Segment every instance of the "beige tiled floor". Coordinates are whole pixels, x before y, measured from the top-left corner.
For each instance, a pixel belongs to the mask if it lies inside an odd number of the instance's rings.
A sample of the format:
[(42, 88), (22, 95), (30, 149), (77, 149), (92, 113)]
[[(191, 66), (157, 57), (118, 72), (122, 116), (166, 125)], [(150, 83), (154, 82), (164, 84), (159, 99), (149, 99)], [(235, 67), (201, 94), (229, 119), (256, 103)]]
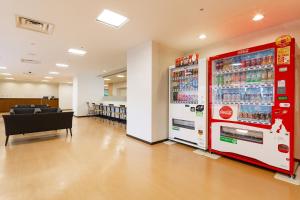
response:
[(173, 145), (158, 144), (153, 146), (148, 145), (125, 136), (124, 127), (110, 125), (94, 118), (74, 118), (73, 138), (65, 138), (65, 131), (51, 132), (31, 135), (12, 137), (8, 147), (4, 148), (4, 128), (2, 119), (0, 119), (0, 200), (51, 200), (66, 199), (75, 200), (79, 199), (86, 200), (113, 200), (117, 199), (140, 200), (197, 200), (201, 199), (208, 200), (230, 199), (269, 200), (267, 199), (278, 200), (300, 199), (300, 187), (288, 184), (274, 179), (273, 172), (224, 158), (213, 160), (192, 153), (193, 149), (179, 144)]

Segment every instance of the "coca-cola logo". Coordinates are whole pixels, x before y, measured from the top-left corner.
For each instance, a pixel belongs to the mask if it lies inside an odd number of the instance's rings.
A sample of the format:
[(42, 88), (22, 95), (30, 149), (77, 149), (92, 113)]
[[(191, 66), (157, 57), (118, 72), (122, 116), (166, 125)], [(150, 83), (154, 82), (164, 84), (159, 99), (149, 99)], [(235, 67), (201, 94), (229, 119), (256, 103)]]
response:
[(227, 106), (223, 106), (219, 111), (219, 113), (220, 117), (224, 119), (228, 119), (232, 117), (233, 113), (233, 111), (231, 107)]

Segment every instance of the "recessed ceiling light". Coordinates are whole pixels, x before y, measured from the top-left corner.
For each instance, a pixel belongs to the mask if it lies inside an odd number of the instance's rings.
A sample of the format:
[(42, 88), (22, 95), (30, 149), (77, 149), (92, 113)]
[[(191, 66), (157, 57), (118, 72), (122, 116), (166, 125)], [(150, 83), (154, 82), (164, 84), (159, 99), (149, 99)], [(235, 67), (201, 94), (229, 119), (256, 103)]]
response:
[(85, 50), (79, 49), (75, 49), (72, 48), (68, 49), (68, 51), (69, 53), (82, 56), (86, 54), (87, 52)]
[(124, 78), (126, 76), (122, 75), (117, 75), (118, 78)]
[(66, 68), (70, 66), (68, 64), (58, 63), (55, 65), (58, 67)]
[(59, 73), (60, 72), (51, 71), (53, 72), (49, 72), (49, 74), (54, 75), (58, 75)]
[(207, 38), (208, 37), (204, 34), (201, 34), (199, 37), (199, 39), (203, 40)]
[(103, 79), (106, 81), (110, 81), (112, 79), (107, 78)]
[(7, 69), (7, 67), (1, 66), (0, 67), (1, 70)]
[(53, 77), (47, 76), (43, 77), (46, 79), (53, 79)]
[(101, 13), (97, 18), (97, 22), (98, 21), (105, 24), (106, 25), (116, 28), (119, 28), (128, 22), (129, 20), (128, 18), (112, 11), (108, 10), (109, 9), (104, 9)]
[(7, 76), (11, 76), (13, 74), (7, 73), (1, 73), (1, 75)]
[(103, 69), (103, 73), (106, 73), (108, 71), (104, 70)]
[(265, 16), (261, 14), (257, 14), (251, 19), (254, 21), (259, 21), (263, 19), (264, 17)]
[(15, 79), (11, 77), (7, 77), (5, 79), (9, 80), (13, 80)]
[(49, 80), (42, 80), (42, 82), (49, 82)]

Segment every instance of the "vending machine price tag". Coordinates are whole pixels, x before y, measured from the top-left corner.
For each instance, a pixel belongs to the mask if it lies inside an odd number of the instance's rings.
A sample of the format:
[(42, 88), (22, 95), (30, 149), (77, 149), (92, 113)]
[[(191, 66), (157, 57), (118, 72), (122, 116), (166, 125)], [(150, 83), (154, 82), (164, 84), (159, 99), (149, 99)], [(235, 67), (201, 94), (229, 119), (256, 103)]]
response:
[(283, 101), (284, 100), (288, 100), (288, 97), (286, 96), (279, 96), (278, 99), (279, 100)]
[(287, 72), (288, 70), (288, 68), (286, 67), (281, 67), (280, 69), (279, 67), (279, 72)]

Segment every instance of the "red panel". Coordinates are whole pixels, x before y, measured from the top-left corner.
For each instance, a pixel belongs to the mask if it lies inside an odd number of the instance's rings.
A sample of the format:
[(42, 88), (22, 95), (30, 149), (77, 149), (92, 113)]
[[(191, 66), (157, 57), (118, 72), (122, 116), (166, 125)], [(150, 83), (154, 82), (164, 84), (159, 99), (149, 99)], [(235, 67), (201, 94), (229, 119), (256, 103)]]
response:
[[(215, 152), (215, 153), (227, 156), (247, 162), (268, 168), (273, 170), (291, 175), (294, 173), (294, 112), (294, 108), (295, 74), (295, 40), (293, 37), (291, 44), (291, 61), (290, 65), (285, 65), (289, 70), (286, 72), (279, 72), (279, 67), (285, 67), (283, 65), (278, 67), (277, 60), (277, 47), (275, 43), (271, 43), (259, 46), (249, 48), (237, 51), (230, 52), (212, 57), (209, 58), (209, 67), (208, 72), (209, 78), (208, 80), (209, 84), (209, 93), (208, 100), (209, 104), (208, 111), (209, 126), (208, 137), (208, 148), (210, 152)], [(275, 118), (278, 118), (282, 119), (285, 125), (288, 132), (290, 132), (290, 147), (289, 151), (290, 155), (290, 169), (289, 171), (274, 167), (257, 160), (243, 156), (232, 153), (226, 152), (222, 152), (212, 149), (211, 144), (211, 126), (213, 122), (226, 122), (239, 124), (256, 127), (260, 128), (271, 129), (272, 125), (262, 125), (242, 122), (220, 120), (212, 119), (212, 62), (215, 60), (254, 52), (268, 49), (275, 48), (274, 83), (275, 94), (274, 95), (274, 105), (272, 109), (272, 124), (275, 122)], [(278, 85), (277, 84), (278, 80), (286, 80), (286, 95), (289, 99), (279, 101), (278, 97), (282, 95), (277, 94)], [(279, 107), (280, 103), (290, 103), (290, 108), (287, 109)], [(289, 111), (286, 113), (284, 112)]]

